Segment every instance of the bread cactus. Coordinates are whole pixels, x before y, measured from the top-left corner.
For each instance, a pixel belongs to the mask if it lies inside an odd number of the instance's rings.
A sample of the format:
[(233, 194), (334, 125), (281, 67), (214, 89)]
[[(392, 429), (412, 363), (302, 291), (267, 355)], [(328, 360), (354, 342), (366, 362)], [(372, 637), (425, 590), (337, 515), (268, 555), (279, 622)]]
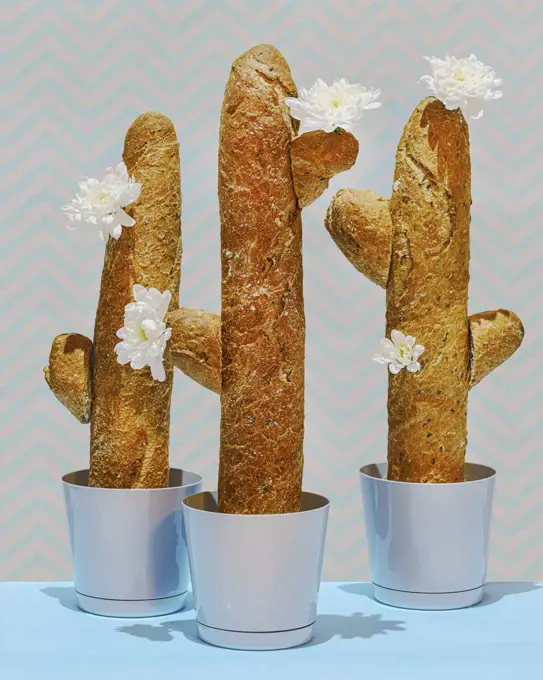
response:
[(219, 485), (219, 509), (223, 512), (257, 514), (294, 512), (300, 509), (303, 462), (305, 325), (303, 293), (301, 209), (316, 199), (325, 189), (331, 176), (354, 165), (359, 147), (355, 138), (343, 129), (328, 133), (317, 129), (297, 137), (298, 123), (290, 117), (285, 99), (298, 96), (287, 63), (277, 49), (266, 44), (251, 48), (234, 62), (226, 88), (221, 117), (219, 157), (219, 194), (221, 221), (222, 284), (222, 317), (192, 310), (177, 310), (167, 317), (173, 331), (169, 349), (174, 364), (197, 381), (221, 394), (221, 439)]
[(460, 109), (449, 110), (439, 99), (428, 97), (416, 107), (406, 125), (397, 150), (392, 197), (388, 199), (368, 190), (340, 190), (327, 210), (326, 227), (335, 242), (353, 265), (375, 283), (386, 288), (386, 337), (397, 331), (425, 348), (412, 372), (402, 370), (389, 376), (388, 407), (388, 479), (415, 482), (463, 482), (467, 434), (467, 403), (469, 390), (520, 347), (524, 333), (521, 321), (514, 313), (501, 309), (467, 316), (470, 245), (469, 237), (471, 196), (470, 157), (468, 128)]
[(135, 285), (171, 292), (170, 309), (177, 309), (181, 259), (180, 190), (179, 149), (173, 125), (165, 116), (157, 113), (147, 113), (140, 116), (127, 131), (123, 156), (128, 174), (141, 184), (141, 195), (127, 209), (130, 223), (136, 221), (129, 229), (119, 226), (114, 239), (106, 235), (107, 241), (93, 341), (76, 333), (57, 336), (54, 340), (45, 377), (54, 394), (82, 423), (91, 423), (90, 469), (89, 482), (92, 486), (122, 488), (150, 488), (167, 486), (169, 477), (168, 454), (171, 392), (173, 380), (173, 368), (169, 359), (165, 357), (164, 380), (155, 380), (148, 367), (138, 370), (118, 362), (115, 349), (120, 340), (116, 334), (122, 326), (126, 305), (132, 302)]

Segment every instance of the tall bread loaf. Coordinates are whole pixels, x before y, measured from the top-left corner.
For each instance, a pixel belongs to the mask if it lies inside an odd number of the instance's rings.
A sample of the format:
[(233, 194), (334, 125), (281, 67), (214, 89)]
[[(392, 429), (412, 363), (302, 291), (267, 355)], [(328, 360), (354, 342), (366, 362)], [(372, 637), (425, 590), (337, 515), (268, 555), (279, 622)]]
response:
[(168, 480), (168, 456), (170, 407), (173, 373), (171, 362), (165, 357), (166, 380), (162, 383), (154, 380), (148, 367), (135, 371), (128, 365), (120, 365), (115, 358), (116, 331), (123, 326), (125, 305), (133, 301), (132, 287), (136, 283), (172, 293), (170, 310), (177, 309), (181, 258), (180, 187), (179, 149), (173, 125), (166, 117), (157, 113), (148, 113), (139, 117), (127, 132), (123, 156), (129, 174), (143, 185), (139, 200), (126, 209), (136, 222), (132, 228), (124, 228), (120, 240), (110, 238), (107, 243), (94, 334), (93, 401), (92, 406), (90, 482), (92, 486), (123, 488), (151, 488), (167, 486)]
[(221, 430), (219, 484), (219, 508), (222, 512), (257, 514), (294, 512), (300, 509), (303, 458), (304, 410), (304, 358), (305, 326), (302, 285), (302, 237), (300, 212), (293, 184), (289, 146), (296, 130), (283, 99), (298, 95), (287, 64), (275, 47), (264, 45), (247, 50), (233, 65), (226, 88), (221, 117), (219, 149), (219, 194), (221, 225), (222, 289), (221, 341), (222, 345)]
[(422, 370), (414, 375), (405, 370), (396, 375), (389, 375), (388, 415), (389, 428), (388, 457), (390, 479), (425, 482), (456, 482), (464, 480), (464, 464), (467, 439), (467, 404), (469, 384), (469, 345), (467, 308), (469, 273), (470, 181), (470, 161), (468, 127), (459, 109), (450, 112), (439, 100), (425, 99), (415, 109), (406, 126), (397, 151), (394, 181), (397, 188), (389, 202), (393, 227), (391, 267), (387, 289), (386, 333), (388, 338), (393, 328), (415, 337), (426, 349), (421, 358)]
[(389, 376), (388, 413), (389, 417), (388, 472), (389, 479), (413, 482), (455, 482), (463, 480), (466, 445), (466, 415), (468, 391), (513, 354), (522, 342), (524, 331), (521, 320), (512, 312), (498, 309), (467, 316), (469, 270), (470, 168), (468, 129), (460, 111), (449, 111), (435, 98), (427, 98), (417, 106), (405, 128), (397, 152), (393, 191), (391, 200), (367, 190), (340, 190), (328, 208), (325, 224), (334, 241), (350, 262), (370, 279), (387, 290), (387, 337), (394, 328), (412, 336), (426, 348), (420, 359), (422, 370), (413, 374), (405, 371)]

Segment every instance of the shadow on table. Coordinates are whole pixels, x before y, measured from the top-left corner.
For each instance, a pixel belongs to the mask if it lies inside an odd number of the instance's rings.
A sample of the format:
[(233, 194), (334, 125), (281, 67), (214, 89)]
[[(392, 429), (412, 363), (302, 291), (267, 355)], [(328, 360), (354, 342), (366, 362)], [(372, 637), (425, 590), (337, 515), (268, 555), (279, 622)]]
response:
[(378, 635), (385, 635), (391, 632), (401, 632), (406, 630), (404, 621), (391, 620), (383, 619), (381, 614), (375, 614), (367, 615), (360, 612), (356, 612), (350, 615), (325, 614), (317, 615), (314, 636), (305, 646), (313, 646), (323, 644), (336, 637), (347, 640), (354, 639), (368, 639)]
[(366, 582), (353, 582), (339, 585), (339, 589), (351, 594), (363, 596), (373, 600), (373, 584)]
[(489, 582), (485, 587), (482, 601), (475, 606), (476, 608), (491, 605), (510, 595), (518, 595), (532, 592), (541, 589), (542, 585), (532, 582)]
[[(543, 587), (541, 585), (533, 582), (491, 582), (486, 584), (482, 601), (474, 606), (479, 607), (491, 605), (510, 595), (518, 595), (535, 591)], [(365, 597), (373, 600), (373, 587), (371, 583), (349, 583), (339, 585), (340, 589), (348, 593)]]
[(52, 598), (57, 599), (61, 606), (67, 609), (80, 612), (82, 611), (78, 606), (75, 591), (73, 586), (47, 586), (39, 591)]
[[(372, 615), (367, 615), (357, 612), (349, 616), (345, 615), (324, 614), (317, 617), (314, 638), (305, 646), (315, 646), (326, 642), (337, 636), (343, 639), (368, 639), (374, 636), (395, 632), (405, 631), (403, 621), (384, 620), (380, 614)], [(191, 619), (183, 620), (165, 621), (154, 625), (139, 623), (118, 627), (116, 631), (154, 642), (169, 642), (175, 639), (175, 633), (181, 633), (187, 640), (208, 646), (198, 636), (196, 620)]]
[(156, 624), (147, 624), (139, 623), (118, 627), (116, 631), (130, 635), (134, 637), (146, 639), (153, 642), (169, 642), (175, 639), (174, 633), (180, 633), (187, 639), (198, 644), (207, 645), (199, 637), (197, 627), (197, 622), (193, 619), (179, 619), (181, 620), (166, 621)]

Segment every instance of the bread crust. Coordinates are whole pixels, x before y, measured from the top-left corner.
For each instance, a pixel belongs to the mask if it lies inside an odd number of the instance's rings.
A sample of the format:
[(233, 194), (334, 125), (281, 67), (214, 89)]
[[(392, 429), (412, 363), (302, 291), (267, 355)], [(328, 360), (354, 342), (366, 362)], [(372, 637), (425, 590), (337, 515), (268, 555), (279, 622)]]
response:
[(524, 335), (524, 327), (519, 317), (512, 312), (504, 309), (476, 313), (470, 316), (469, 321), (470, 354), (471, 358), (470, 375), (470, 389), (476, 385), (492, 371), (509, 358), (521, 345)]
[(406, 126), (397, 151), (393, 193), (390, 201), (370, 191), (342, 190), (334, 198), (327, 212), (326, 227), (336, 243), (352, 264), (374, 282), (387, 289), (387, 337), (395, 329), (413, 337), (426, 348), (420, 359), (422, 370), (414, 374), (405, 371), (389, 376), (388, 416), (389, 424), (388, 457), (389, 479), (413, 482), (455, 482), (463, 480), (466, 445), (467, 391), (513, 354), (522, 342), (524, 332), (520, 318), (505, 309), (466, 316), (469, 274), (470, 168), (468, 128), (459, 110), (449, 112), (442, 103), (430, 96), (418, 105)]
[[(172, 341), (169, 345), (173, 364), (191, 378), (203, 386), (217, 393), (221, 391), (221, 364), (220, 315), (193, 310), (181, 309), (168, 315), (173, 330)], [(469, 317), (470, 355), (470, 389), (476, 385), (491, 372), (505, 361), (519, 348), (524, 336), (524, 328), (518, 316), (509, 310), (502, 309), (477, 313)]]
[(386, 336), (394, 329), (415, 337), (426, 349), (420, 360), (423, 369), (413, 374), (405, 370), (396, 375), (389, 375), (388, 414), (389, 431), (388, 448), (388, 474), (390, 479), (419, 482), (456, 482), (464, 480), (464, 463), (467, 438), (467, 402), (469, 383), (469, 348), (467, 307), (469, 271), (470, 181), (470, 161), (468, 128), (460, 110), (449, 111), (438, 99), (427, 98), (417, 106), (405, 128), (398, 148), (394, 180), (397, 188), (389, 202), (393, 227), (391, 267), (387, 289)]
[(330, 179), (335, 175), (351, 168), (354, 164), (358, 154), (359, 144), (356, 138), (349, 132), (339, 128), (330, 133), (319, 130), (309, 132), (295, 138), (291, 144), (291, 151), (292, 171), (295, 191), (300, 209), (306, 207), (312, 203), (327, 189)]
[(166, 356), (164, 361), (166, 380), (162, 383), (154, 380), (148, 367), (135, 371), (128, 365), (120, 365), (115, 358), (116, 331), (123, 326), (125, 305), (133, 301), (133, 285), (137, 283), (172, 293), (170, 310), (177, 308), (181, 257), (179, 148), (173, 125), (165, 116), (157, 113), (145, 113), (132, 124), (126, 135), (123, 157), (129, 174), (142, 184), (141, 197), (126, 210), (137, 221), (133, 227), (125, 228), (119, 241), (111, 238), (107, 242), (94, 334), (93, 411), (91, 423), (91, 448), (90, 481), (91, 486), (122, 488), (151, 488), (167, 486), (168, 480), (168, 447), (173, 366)]
[(339, 248), (355, 268), (376, 284), (385, 288), (387, 283), (390, 267), (392, 235), (392, 226), (388, 199), (370, 190), (352, 189), (341, 189), (334, 197), (327, 211), (325, 222), (326, 228)]
[(172, 328), (172, 335), (167, 347), (167, 351), (174, 366), (204, 387), (217, 393), (221, 392), (221, 324), (220, 315), (210, 313), (199, 310), (181, 308), (168, 314), (166, 318), (167, 325)]
[(56, 336), (53, 341), (49, 357), (49, 365), (43, 369), (45, 378), (50, 388), (60, 402), (82, 423), (89, 423), (91, 416), (91, 391), (92, 357), (93, 343), (88, 337), (75, 333), (69, 333)]
[(305, 326), (302, 281), (302, 242), (301, 219), (292, 179), (290, 145), (296, 129), (283, 99), (298, 96), (287, 63), (275, 47), (262, 45), (248, 50), (234, 62), (226, 88), (221, 115), (219, 150), (219, 198), (221, 223), (222, 275), (221, 337), (222, 341), (221, 437), (219, 480), (219, 508), (222, 512), (256, 514), (295, 512), (300, 508), (303, 455), (304, 411), (304, 358)]
[[(337, 193), (328, 208), (325, 225), (336, 244), (351, 263), (358, 270), (377, 285), (386, 288), (389, 273), (392, 238), (392, 225), (389, 209), (389, 200), (369, 190), (343, 189)], [(468, 318), (470, 343), (470, 389), (511, 356), (521, 344), (524, 334), (522, 323), (518, 316), (511, 311), (500, 309), (473, 314)]]

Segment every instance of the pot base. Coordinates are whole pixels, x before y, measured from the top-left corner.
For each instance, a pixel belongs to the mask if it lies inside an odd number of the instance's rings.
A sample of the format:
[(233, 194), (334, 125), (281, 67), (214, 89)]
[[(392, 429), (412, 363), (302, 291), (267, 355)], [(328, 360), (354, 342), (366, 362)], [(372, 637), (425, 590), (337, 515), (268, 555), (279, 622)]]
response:
[(101, 616), (120, 618), (143, 618), (161, 616), (174, 613), (178, 611), (184, 607), (187, 596), (187, 591), (175, 596), (154, 599), (138, 600), (121, 600), (100, 598), (84, 595), (76, 591), (77, 601), (80, 608), (89, 613)]
[(200, 638), (206, 642), (215, 646), (246, 651), (267, 651), (285, 649), (300, 646), (310, 641), (313, 635), (314, 624), (301, 628), (283, 631), (261, 632), (245, 632), (226, 630), (210, 627), (198, 622), (198, 630)]
[(484, 586), (464, 591), (444, 593), (416, 593), (390, 589), (378, 585), (374, 583), (374, 596), (377, 601), (390, 606), (408, 609), (431, 610), (448, 610), (464, 608), (472, 606), (481, 601), (483, 596)]

